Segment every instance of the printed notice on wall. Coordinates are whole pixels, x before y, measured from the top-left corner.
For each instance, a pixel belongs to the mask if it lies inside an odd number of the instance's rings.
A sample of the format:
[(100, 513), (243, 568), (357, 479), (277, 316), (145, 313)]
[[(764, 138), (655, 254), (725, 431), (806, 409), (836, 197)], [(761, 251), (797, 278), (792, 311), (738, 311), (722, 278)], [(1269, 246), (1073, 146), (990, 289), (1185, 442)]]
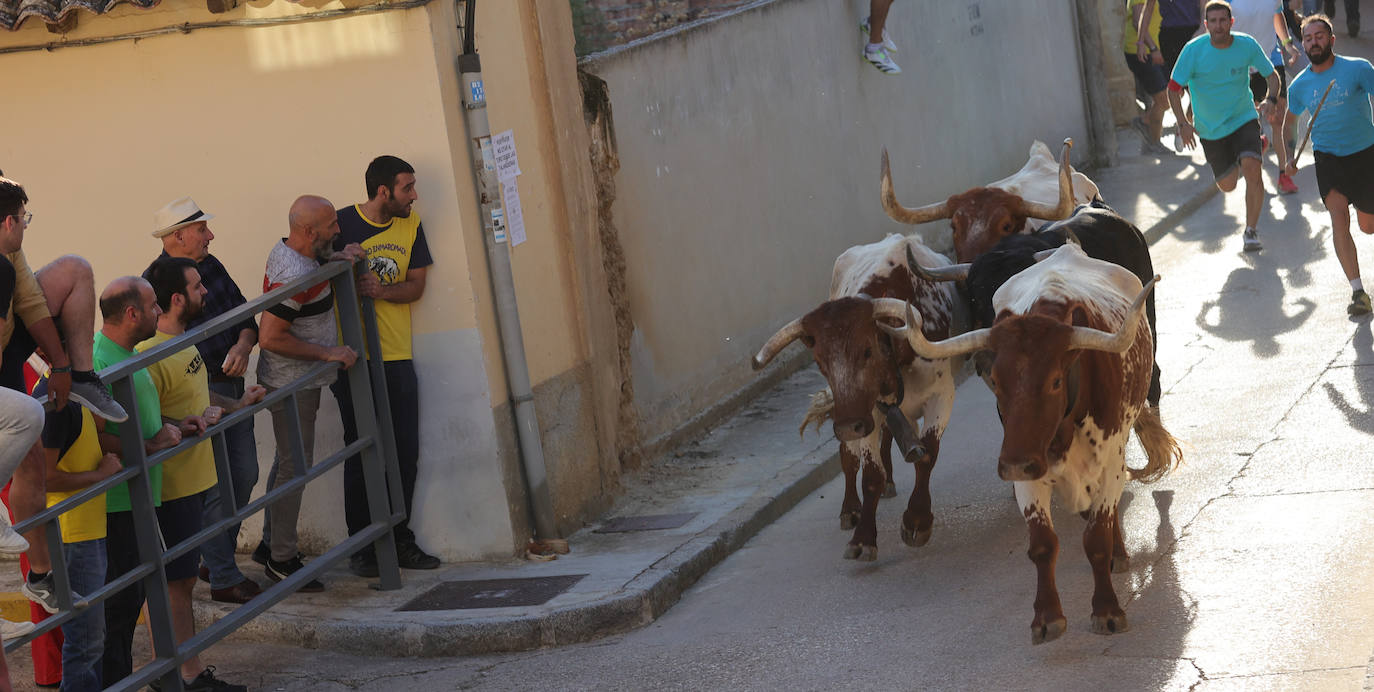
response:
[(503, 182), (503, 190), (504, 204), (506, 211), (507, 227), (509, 231), (512, 248), (526, 241), (526, 236), (518, 190), (517, 182), (514, 177)]
[(521, 173), (519, 168), (517, 154), (513, 136), (513, 130), (507, 130), (492, 137), (498, 178), (503, 183), (508, 182)]

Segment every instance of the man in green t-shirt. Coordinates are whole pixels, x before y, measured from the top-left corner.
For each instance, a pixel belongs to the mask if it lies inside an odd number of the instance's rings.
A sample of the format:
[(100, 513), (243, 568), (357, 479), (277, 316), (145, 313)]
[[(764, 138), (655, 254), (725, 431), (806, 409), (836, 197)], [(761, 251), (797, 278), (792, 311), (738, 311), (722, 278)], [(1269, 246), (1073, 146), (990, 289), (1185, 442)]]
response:
[[(99, 301), (103, 322), (101, 329), (94, 337), (94, 358), (96, 370), (101, 370), (135, 355), (135, 345), (155, 335), (160, 311), (152, 285), (140, 277), (126, 276), (115, 280), (102, 292)], [(145, 597), (140, 581), (105, 601), (106, 640), (102, 663), (103, 679), (112, 684), (132, 673), (132, 645), (138, 619)], [(137, 566), (139, 558), (127, 482), (112, 488), (107, 492), (107, 584)], [(182, 432), (177, 424), (163, 422), (158, 394), (151, 377), (144, 368), (132, 374), (137, 411), (137, 419), (146, 455), (180, 444)], [(120, 425), (107, 422), (101, 434), (102, 449), (118, 453), (122, 450), (118, 437)], [(159, 465), (147, 471), (154, 504), (160, 504), (163, 469)]]

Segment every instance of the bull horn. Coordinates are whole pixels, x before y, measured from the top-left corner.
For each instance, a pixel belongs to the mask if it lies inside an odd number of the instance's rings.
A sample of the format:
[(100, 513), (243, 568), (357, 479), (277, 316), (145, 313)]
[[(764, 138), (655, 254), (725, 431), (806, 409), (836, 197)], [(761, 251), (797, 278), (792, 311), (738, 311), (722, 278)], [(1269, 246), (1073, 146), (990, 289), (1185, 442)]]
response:
[(967, 263), (948, 265), (936, 268), (928, 268), (918, 262), (908, 244), (906, 251), (907, 265), (910, 273), (928, 281), (936, 282), (962, 281), (967, 278), (971, 264)]
[(1041, 262), (1051, 257), (1059, 248), (1053, 248), (1039, 251), (1033, 254), (1033, 260), (1037, 263)]
[(1120, 354), (1128, 350), (1133, 343), (1143, 314), (1146, 299), (1161, 276), (1155, 275), (1142, 289), (1128, 310), (1126, 318), (1120, 328), (1115, 333), (1084, 327), (1075, 327), (1069, 343), (1069, 349), (1094, 350)]
[(878, 298), (876, 299), (871, 299), (874, 319), (886, 318), (899, 320), (906, 324), (906, 308), (908, 304), (906, 301), (893, 298)]
[[(876, 325), (892, 337), (906, 340), (917, 355), (930, 360), (948, 359), (985, 349), (989, 340), (990, 330), (986, 328), (971, 331), (955, 337), (935, 342), (928, 341), (922, 331), (922, 320), (910, 303), (904, 303), (903, 327), (892, 327), (880, 321)], [(880, 309), (875, 305), (875, 317)], [(886, 312), (886, 305), (882, 310)]]
[(764, 367), (785, 347), (795, 340), (801, 337), (804, 333), (800, 317), (785, 325), (771, 337), (754, 357), (752, 361), (752, 368), (756, 371)]
[(1059, 201), (1057, 206), (1053, 206), (1022, 200), (1021, 214), (1027, 217), (1048, 220), (1061, 220), (1069, 217), (1072, 213), (1074, 206), (1074, 198), (1072, 176), (1070, 164), (1070, 150), (1072, 146), (1072, 138), (1065, 138), (1061, 156), (1059, 174)]
[(912, 224), (919, 224), (951, 217), (947, 201), (916, 208), (908, 208), (901, 205), (896, 199), (891, 179), (888, 151), (884, 148), (882, 154), (881, 198), (883, 208), (890, 218), (901, 223)]

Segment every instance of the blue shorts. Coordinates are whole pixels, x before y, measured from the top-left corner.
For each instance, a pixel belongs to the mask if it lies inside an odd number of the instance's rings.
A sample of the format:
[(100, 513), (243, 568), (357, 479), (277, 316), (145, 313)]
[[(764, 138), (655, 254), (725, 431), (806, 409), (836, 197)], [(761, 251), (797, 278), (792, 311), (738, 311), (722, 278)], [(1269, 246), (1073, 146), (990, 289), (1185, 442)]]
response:
[(1165, 90), (1168, 83), (1163, 66), (1141, 61), (1135, 54), (1125, 53), (1126, 62), (1129, 69), (1146, 92), (1153, 96)]

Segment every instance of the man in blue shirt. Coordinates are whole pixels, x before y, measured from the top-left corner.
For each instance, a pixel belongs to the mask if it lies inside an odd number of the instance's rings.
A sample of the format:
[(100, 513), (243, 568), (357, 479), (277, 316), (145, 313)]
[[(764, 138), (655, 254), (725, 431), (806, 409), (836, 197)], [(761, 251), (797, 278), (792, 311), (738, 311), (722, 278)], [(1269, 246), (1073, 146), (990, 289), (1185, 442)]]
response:
[[(1199, 138), (1219, 190), (1226, 192), (1234, 190), (1242, 174), (1246, 180), (1246, 218), (1243, 233), (1244, 251), (1259, 251), (1262, 247), (1257, 234), (1257, 224), (1265, 193), (1260, 174), (1261, 157), (1260, 128), (1252, 99), (1249, 71), (1252, 66), (1267, 79), (1268, 93), (1261, 105), (1261, 114), (1266, 116), (1277, 102), (1281, 87), (1273, 66), (1258, 42), (1248, 35), (1231, 33), (1233, 21), (1230, 4), (1222, 0), (1210, 0), (1203, 11), (1208, 34), (1188, 41), (1176, 62), (1169, 85), (1169, 98), (1184, 148), (1191, 149)], [(1193, 118), (1189, 119), (1183, 108), (1180, 95), (1184, 88), (1188, 89), (1192, 98)]]
[[(1360, 229), (1367, 234), (1374, 234), (1374, 117), (1371, 113), (1370, 95), (1374, 93), (1374, 66), (1367, 60), (1337, 55), (1333, 52), (1335, 40), (1330, 20), (1319, 14), (1306, 18), (1302, 25), (1303, 48), (1312, 64), (1290, 84), (1288, 120), (1295, 120), (1300, 112), (1315, 110), (1328, 86), (1333, 85), (1309, 127), (1319, 191), (1331, 217), (1333, 243), (1337, 257), (1352, 288), (1352, 300), (1347, 313), (1354, 315), (1371, 313), (1371, 299), (1362, 286), (1356, 249), (1350, 233), (1349, 205), (1354, 205)], [(1288, 173), (1296, 174), (1296, 161), (1289, 161)]]

